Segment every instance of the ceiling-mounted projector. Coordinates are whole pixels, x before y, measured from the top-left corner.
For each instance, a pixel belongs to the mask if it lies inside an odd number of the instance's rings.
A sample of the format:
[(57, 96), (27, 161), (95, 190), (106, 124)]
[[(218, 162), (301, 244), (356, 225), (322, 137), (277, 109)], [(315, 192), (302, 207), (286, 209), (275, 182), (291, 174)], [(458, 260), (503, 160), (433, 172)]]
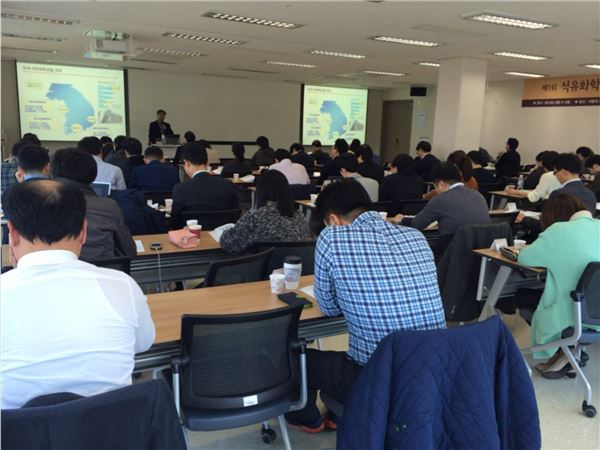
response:
[(85, 32), (86, 47), (85, 58), (96, 59), (123, 61), (124, 57), (132, 54), (132, 42), (131, 35), (126, 33), (100, 30), (89, 30)]

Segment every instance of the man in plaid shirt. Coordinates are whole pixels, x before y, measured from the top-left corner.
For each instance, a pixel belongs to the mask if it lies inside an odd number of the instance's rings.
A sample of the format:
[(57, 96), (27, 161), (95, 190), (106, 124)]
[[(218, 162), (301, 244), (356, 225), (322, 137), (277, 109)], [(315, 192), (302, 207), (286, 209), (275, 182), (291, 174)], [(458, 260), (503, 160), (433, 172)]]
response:
[(0, 171), (1, 176), (0, 183), (0, 195), (1, 195), (14, 185), (18, 184), (18, 181), (15, 174), (19, 167), (18, 154), (20, 148), (29, 145), (42, 145), (35, 134), (30, 133), (26, 133), (21, 140), (15, 143), (12, 148), (11, 158), (10, 158), (2, 163)]
[(349, 352), (307, 350), (307, 362), (309, 394), (307, 405), (303, 410), (287, 414), (286, 418), (291, 424), (301, 426), (303, 430), (312, 433), (320, 431), (326, 426), (336, 429), (335, 420), (330, 416), (324, 422), (316, 405), (316, 394), (318, 389), (343, 403), (356, 377), (382, 339), (390, 333), (399, 330), (420, 330), (445, 328), (444, 314), (437, 281), (436, 269), (432, 253), (422, 233), (416, 230), (387, 223), (377, 212), (369, 211), (370, 199), (363, 187), (353, 179), (345, 179), (327, 186), (317, 198), (316, 208), (329, 226), (321, 232), (316, 247), (314, 293), (321, 311), (328, 316), (344, 315), (348, 324)]

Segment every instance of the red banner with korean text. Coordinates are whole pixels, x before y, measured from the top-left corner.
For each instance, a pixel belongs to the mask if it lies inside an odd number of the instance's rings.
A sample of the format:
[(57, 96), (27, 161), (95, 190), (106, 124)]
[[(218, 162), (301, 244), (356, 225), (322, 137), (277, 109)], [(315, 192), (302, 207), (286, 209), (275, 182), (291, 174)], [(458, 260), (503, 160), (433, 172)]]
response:
[(542, 78), (525, 80), (524, 85), (522, 103), (522, 107), (541, 107), (564, 106), (596, 106), (600, 105), (600, 75), (585, 75), (583, 76), (560, 77), (554, 78)]

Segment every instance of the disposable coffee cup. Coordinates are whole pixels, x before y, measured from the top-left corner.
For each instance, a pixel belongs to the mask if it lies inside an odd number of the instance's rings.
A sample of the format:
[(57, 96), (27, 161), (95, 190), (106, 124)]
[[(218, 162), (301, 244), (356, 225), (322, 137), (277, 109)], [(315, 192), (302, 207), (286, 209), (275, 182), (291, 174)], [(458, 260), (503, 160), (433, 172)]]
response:
[(166, 209), (172, 209), (173, 199), (165, 199), (165, 205)]
[(235, 173), (233, 174), (233, 178), (235, 181), (239, 180), (240, 176), (240, 174), (239, 173)]
[(316, 199), (317, 201), (318, 194), (310, 194), (310, 201), (312, 204), (316, 204)]
[(284, 259), (284, 267), (285, 285), (286, 289), (297, 289), (299, 286), (299, 282), (302, 270), (302, 258), (298, 256), (286, 256)]
[(191, 225), (187, 228), (189, 228), (189, 231), (199, 237), (200, 237), (202, 229), (202, 225)]
[(271, 274), (269, 278), (270, 278), (271, 292), (276, 294), (281, 293), (285, 290), (285, 275), (277, 273), (273, 273), (275, 274)]
[(198, 225), (198, 220), (187, 220), (186, 223), (187, 227), (189, 228), (189, 227), (194, 225)]
[(387, 218), (388, 213), (386, 212), (379, 212), (380, 217), (385, 221)]

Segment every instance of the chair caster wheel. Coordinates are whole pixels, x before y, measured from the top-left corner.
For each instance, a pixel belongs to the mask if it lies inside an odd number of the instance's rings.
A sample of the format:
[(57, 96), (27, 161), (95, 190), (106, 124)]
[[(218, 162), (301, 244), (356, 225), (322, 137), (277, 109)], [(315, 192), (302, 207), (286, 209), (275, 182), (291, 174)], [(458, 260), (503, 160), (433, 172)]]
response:
[(267, 444), (271, 444), (276, 438), (276, 434), (275, 430), (268, 428), (270, 429), (263, 429), (262, 432), (262, 438), (263, 442)]
[(587, 417), (591, 418), (595, 417), (597, 412), (595, 407), (591, 405), (588, 405), (586, 401), (584, 401), (582, 405), (582, 409), (584, 413)]

